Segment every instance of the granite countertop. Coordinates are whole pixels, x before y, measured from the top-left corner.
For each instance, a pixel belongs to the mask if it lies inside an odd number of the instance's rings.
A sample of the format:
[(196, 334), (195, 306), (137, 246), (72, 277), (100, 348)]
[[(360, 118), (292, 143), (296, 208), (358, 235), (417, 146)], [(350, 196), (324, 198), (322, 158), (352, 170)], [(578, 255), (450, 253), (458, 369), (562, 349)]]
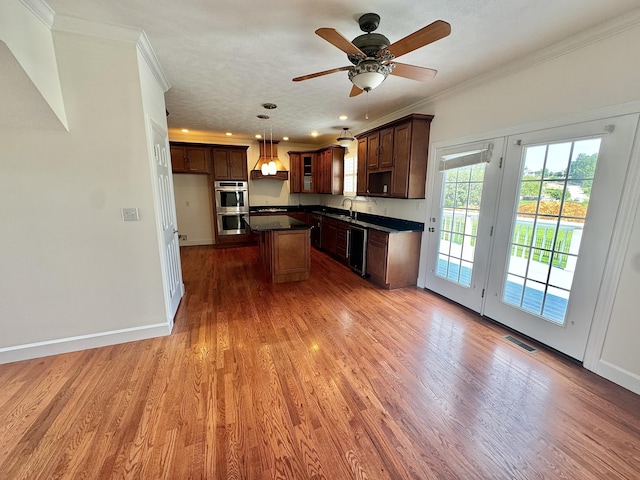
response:
[(360, 226), (364, 228), (370, 228), (387, 233), (405, 233), (419, 231), (424, 231), (420, 228), (404, 228), (400, 229), (360, 220), (353, 218), (348, 215), (317, 211), (313, 211), (312, 213), (321, 215), (354, 225)]
[(309, 225), (303, 222), (285, 215), (253, 216), (251, 215), (245, 219), (245, 221), (253, 231), (261, 232), (259, 231), (286, 230), (291, 230), (310, 229)]
[(250, 213), (280, 215), (289, 212), (306, 212), (335, 219), (366, 228), (375, 229), (387, 233), (424, 232), (424, 223), (401, 219), (376, 215), (363, 212), (354, 212), (355, 219), (349, 216), (349, 211), (347, 210), (319, 205), (264, 205), (250, 207)]

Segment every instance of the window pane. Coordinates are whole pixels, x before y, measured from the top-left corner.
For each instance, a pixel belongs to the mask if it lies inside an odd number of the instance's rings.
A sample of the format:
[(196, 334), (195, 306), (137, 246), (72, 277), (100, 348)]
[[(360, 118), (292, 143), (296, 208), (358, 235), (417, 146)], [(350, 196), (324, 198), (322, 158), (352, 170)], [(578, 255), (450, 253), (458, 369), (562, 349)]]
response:
[(517, 212), (514, 216), (507, 272), (501, 300), (555, 323), (563, 324), (578, 256), (588, 205), (591, 186), (595, 172), (600, 139), (589, 139), (545, 145), (528, 146), (523, 149), (523, 165), (519, 187), (520, 195)]

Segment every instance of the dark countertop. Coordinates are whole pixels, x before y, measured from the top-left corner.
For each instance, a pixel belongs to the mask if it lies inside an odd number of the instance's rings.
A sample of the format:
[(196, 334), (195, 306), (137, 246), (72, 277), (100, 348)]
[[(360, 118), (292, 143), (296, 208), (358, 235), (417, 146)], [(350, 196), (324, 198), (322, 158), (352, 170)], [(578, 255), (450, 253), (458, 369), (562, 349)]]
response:
[(250, 216), (245, 219), (245, 221), (253, 231), (291, 230), (310, 229), (309, 225), (303, 222), (285, 215), (253, 216)]
[(294, 212), (305, 212), (316, 215), (324, 216), (367, 228), (371, 228), (388, 233), (419, 232), (424, 232), (424, 223), (401, 219), (376, 215), (362, 212), (354, 212), (356, 218), (350, 218), (348, 210), (318, 205), (283, 205), (281, 206), (250, 206), (250, 213), (275, 214), (284, 214)]
[(352, 225), (356, 225), (365, 228), (370, 228), (384, 232), (389, 233), (401, 233), (417, 231), (423, 231), (416, 229), (404, 229), (400, 230), (395, 228), (387, 227), (381, 225), (363, 221), (353, 218), (348, 215), (342, 214), (338, 214), (315, 211), (312, 213), (321, 215), (351, 224)]

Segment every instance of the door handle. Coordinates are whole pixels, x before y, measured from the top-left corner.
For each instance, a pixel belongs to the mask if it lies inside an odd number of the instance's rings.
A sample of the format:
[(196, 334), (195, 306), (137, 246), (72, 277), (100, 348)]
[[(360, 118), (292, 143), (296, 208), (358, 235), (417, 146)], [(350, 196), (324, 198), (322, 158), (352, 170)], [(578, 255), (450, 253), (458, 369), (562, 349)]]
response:
[(178, 232), (177, 228), (176, 230), (175, 228), (173, 231), (173, 234), (177, 234)]

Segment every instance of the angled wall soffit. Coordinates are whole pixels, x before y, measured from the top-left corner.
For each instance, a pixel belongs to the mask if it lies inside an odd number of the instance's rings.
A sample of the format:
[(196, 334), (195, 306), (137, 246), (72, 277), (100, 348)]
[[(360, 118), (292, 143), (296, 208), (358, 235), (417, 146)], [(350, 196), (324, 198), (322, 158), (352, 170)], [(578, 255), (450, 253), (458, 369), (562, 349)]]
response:
[[(49, 118), (56, 118), (67, 131), (68, 125), (51, 31), (51, 27), (54, 16), (53, 10), (42, 0), (1, 0), (0, 5), (0, 30), (1, 54), (7, 73), (2, 80), (5, 94), (7, 98), (5, 104), (12, 105), (20, 101), (25, 102), (24, 112), (16, 112), (22, 115), (38, 113), (46, 118), (33, 118), (31, 123), (51, 128)], [(11, 113), (3, 112), (3, 125), (14, 126), (21, 122), (11, 123)], [(49, 108), (42, 108), (45, 104)]]
[(53, 31), (71, 33), (107, 39), (134, 43), (161, 87), (166, 92), (171, 86), (162, 69), (155, 53), (150, 43), (146, 34), (143, 30), (127, 26), (120, 25), (104, 24), (69, 16), (56, 15), (54, 19), (53, 26)]

